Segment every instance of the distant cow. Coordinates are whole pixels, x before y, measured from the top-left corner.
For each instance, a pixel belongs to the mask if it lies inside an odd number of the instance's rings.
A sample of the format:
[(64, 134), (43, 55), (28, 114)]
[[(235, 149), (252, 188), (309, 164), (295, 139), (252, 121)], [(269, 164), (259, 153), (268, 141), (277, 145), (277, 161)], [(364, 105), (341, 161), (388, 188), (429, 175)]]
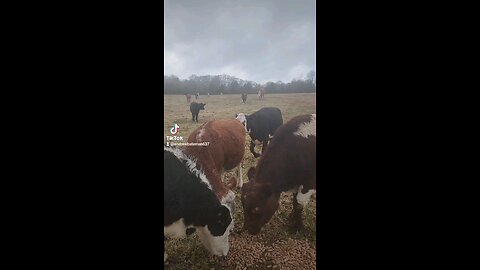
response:
[(199, 112), (200, 110), (204, 110), (206, 104), (202, 103), (200, 103), (192, 102), (190, 105), (190, 110), (192, 114), (192, 121), (194, 121), (198, 122), (198, 118)]
[(264, 94), (265, 90), (263, 88), (258, 91), (258, 96), (259, 100), (263, 99), (264, 98)]
[(247, 94), (246, 93), (242, 93), (241, 97), (242, 99), (242, 101), (245, 105), (247, 98)]
[(283, 120), (282, 115), (280, 109), (273, 107), (266, 107), (268, 108), (263, 108), (256, 112), (250, 115), (246, 115), (242, 113), (236, 114), (236, 119), (245, 125), (245, 130), (249, 133), (251, 138), (250, 149), (255, 158), (261, 156), (255, 152), (255, 145), (259, 145), (263, 143), (262, 150), (262, 154), (266, 149), (269, 141), (274, 134), (277, 128), (283, 124)]
[[(197, 160), (199, 166), (205, 174), (215, 193), (220, 201), (227, 204), (232, 207), (235, 196), (231, 189), (235, 187), (242, 187), (243, 183), (241, 167), (245, 149), (245, 131), (243, 126), (236, 119), (221, 119), (209, 121), (203, 124), (190, 134), (187, 142), (192, 143), (208, 143), (208, 146), (185, 146), (185, 153), (193, 157)], [(235, 168), (237, 169), (237, 179), (232, 180), (228, 186), (223, 183), (222, 179), (224, 172)]]
[(316, 114), (296, 116), (277, 130), (274, 137), (265, 153), (258, 162), (257, 169), (253, 167), (248, 171), (249, 182), (243, 185), (241, 198), (245, 217), (244, 227), (250, 234), (258, 234), (263, 226), (268, 222), (279, 207), (280, 192), (293, 191), (293, 208), (290, 218), (294, 229), (298, 230), (303, 227), (302, 218), (302, 211), (312, 195), (316, 193)]
[[(223, 205), (219, 202), (205, 176), (201, 170), (196, 169), (194, 161), (177, 148), (164, 147), (164, 226), (164, 248), (165, 250), (165, 237), (180, 238), (186, 236), (187, 229), (196, 231), (205, 248), (215, 255), (220, 256), (226, 256), (229, 250), (229, 245), (228, 240), (230, 232), (233, 228), (233, 221), (231, 212), (228, 206)], [(164, 264), (167, 259), (167, 253), (164, 251)]]
[(188, 103), (192, 102), (191, 101), (191, 95), (189, 94), (184, 95), (186, 96), (187, 102)]
[(198, 99), (200, 94), (199, 93), (198, 91), (195, 95), (196, 99)]

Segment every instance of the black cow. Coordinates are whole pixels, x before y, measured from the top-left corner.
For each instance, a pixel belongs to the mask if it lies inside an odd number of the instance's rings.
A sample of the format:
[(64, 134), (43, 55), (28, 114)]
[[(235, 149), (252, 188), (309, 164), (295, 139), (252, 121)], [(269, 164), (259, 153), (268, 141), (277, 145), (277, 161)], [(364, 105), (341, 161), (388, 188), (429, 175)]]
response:
[[(183, 153), (179, 148), (164, 147), (164, 239), (165, 245), (165, 237), (170, 237), (177, 238), (186, 237), (187, 230), (195, 230), (204, 246), (208, 250), (213, 254), (219, 256), (226, 256), (229, 250), (229, 246), (228, 239), (230, 232), (233, 228), (233, 220), (229, 207), (220, 203), (203, 173), (197, 169), (194, 161)], [(164, 263), (168, 257), (164, 250)]]
[(245, 105), (247, 98), (247, 94), (243, 93), (242, 92), (241, 99), (242, 97), (242, 101)]
[(255, 152), (255, 145), (259, 145), (263, 143), (262, 149), (262, 153), (265, 151), (269, 141), (273, 136), (277, 128), (283, 124), (283, 120), (282, 115), (280, 109), (273, 107), (266, 107), (268, 108), (263, 108), (256, 112), (250, 115), (246, 115), (242, 113), (237, 114), (236, 118), (245, 125), (246, 130), (250, 135), (251, 139), (250, 148), (251, 153), (253, 154), (256, 159), (261, 155)]
[(198, 122), (198, 115), (200, 110), (204, 110), (205, 108), (204, 106), (207, 104), (201, 103), (192, 102), (190, 106), (190, 110), (192, 114), (192, 121), (194, 121)]

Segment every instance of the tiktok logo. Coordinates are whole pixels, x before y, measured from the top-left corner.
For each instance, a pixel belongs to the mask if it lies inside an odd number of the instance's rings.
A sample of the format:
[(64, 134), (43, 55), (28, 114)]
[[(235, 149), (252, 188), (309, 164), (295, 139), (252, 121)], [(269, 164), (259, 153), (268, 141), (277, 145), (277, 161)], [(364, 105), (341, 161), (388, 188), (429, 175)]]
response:
[(180, 126), (175, 123), (174, 122), (174, 126), (170, 129), (170, 133), (173, 134), (173, 135), (178, 133)]

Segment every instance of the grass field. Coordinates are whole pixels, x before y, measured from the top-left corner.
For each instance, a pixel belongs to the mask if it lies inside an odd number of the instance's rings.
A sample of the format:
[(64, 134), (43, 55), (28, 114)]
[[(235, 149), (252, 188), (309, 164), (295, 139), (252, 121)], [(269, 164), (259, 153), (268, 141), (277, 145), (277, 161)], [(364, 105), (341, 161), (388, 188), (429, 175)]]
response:
[[(169, 257), (166, 269), (189, 269), (193, 270), (202, 269), (315, 269), (316, 245), (316, 199), (311, 200), (303, 212), (304, 229), (296, 233), (290, 232), (287, 223), (287, 218), (292, 209), (291, 196), (283, 193), (281, 197), (280, 207), (270, 222), (262, 228), (260, 235), (252, 236), (242, 231), (243, 223), (243, 210), (240, 199), (240, 192), (236, 192), (236, 206), (234, 214), (235, 228), (230, 237), (230, 251), (227, 257), (221, 258), (210, 255), (202, 245), (197, 236), (194, 234), (184, 239), (170, 239), (166, 241), (165, 247)], [(217, 119), (234, 118), (236, 113), (250, 114), (264, 107), (278, 107), (282, 113), (284, 124), (296, 115), (316, 113), (316, 105), (315, 94), (266, 94), (264, 99), (259, 101), (257, 95), (249, 95), (246, 104), (242, 104), (240, 95), (231, 95), (201, 96), (197, 101), (192, 95), (192, 101), (206, 103), (205, 110), (200, 111), (198, 123), (192, 121), (186, 97), (182, 95), (164, 95), (164, 142), (166, 142), (166, 136), (171, 135), (169, 131), (174, 122), (180, 126), (179, 136), (183, 136), (185, 143), (189, 134), (206, 121)], [(259, 159), (255, 159), (248, 149), (250, 144), (250, 137), (247, 135), (243, 165), (243, 180), (248, 181), (246, 173), (251, 166), (255, 166)], [(224, 175), (229, 179), (234, 172), (228, 172)], [(256, 151), (260, 152), (261, 148), (257, 146)]]

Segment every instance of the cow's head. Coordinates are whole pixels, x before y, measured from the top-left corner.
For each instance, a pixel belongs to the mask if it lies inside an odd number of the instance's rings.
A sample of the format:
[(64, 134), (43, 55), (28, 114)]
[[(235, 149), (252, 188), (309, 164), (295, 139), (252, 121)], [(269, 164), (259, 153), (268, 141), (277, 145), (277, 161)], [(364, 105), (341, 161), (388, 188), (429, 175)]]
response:
[(200, 227), (196, 227), (196, 230), (199, 237), (205, 248), (215, 255), (220, 256), (227, 256), (229, 249), (229, 244), (228, 240), (230, 232), (233, 228), (233, 221), (230, 209), (226, 205), (221, 205), (215, 209), (208, 218), (208, 222), (206, 226)]
[(242, 188), (241, 200), (244, 210), (244, 228), (251, 234), (258, 234), (263, 226), (269, 221), (279, 206), (279, 194), (273, 190), (272, 184), (266, 183), (256, 183), (254, 179), (255, 173), (255, 168), (253, 167), (249, 169), (248, 174), (249, 182), (244, 184)]
[(198, 103), (198, 107), (200, 110), (204, 110), (205, 109), (205, 105), (207, 104), (203, 103)]
[(244, 125), (247, 132), (248, 134), (248, 123), (247, 118), (248, 120), (248, 115), (246, 115), (243, 113), (237, 113), (239, 114), (235, 114), (235, 118), (241, 123)]

